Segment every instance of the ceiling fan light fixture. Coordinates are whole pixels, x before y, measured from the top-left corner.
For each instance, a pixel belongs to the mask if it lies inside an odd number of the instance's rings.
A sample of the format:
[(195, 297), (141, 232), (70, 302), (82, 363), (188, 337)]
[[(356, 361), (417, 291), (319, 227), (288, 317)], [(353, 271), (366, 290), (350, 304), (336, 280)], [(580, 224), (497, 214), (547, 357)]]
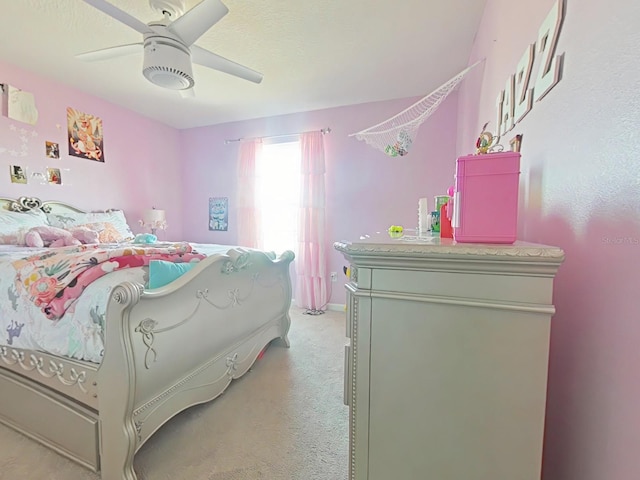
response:
[(145, 51), (143, 69), (143, 74), (150, 82), (163, 88), (175, 90), (184, 90), (193, 87), (195, 83), (193, 76), (191, 57), (189, 50), (171, 39), (166, 38), (145, 41), (144, 48)]
[(88, 61), (106, 60), (138, 52), (142, 44), (144, 57), (142, 73), (148, 81), (162, 88), (181, 91), (190, 91), (195, 84), (192, 63), (256, 83), (260, 83), (263, 76), (258, 72), (200, 47), (194, 43), (230, 11), (221, 0), (201, 0), (184, 14), (186, 0), (149, 0), (150, 6), (164, 17), (146, 24), (113, 4), (108, 0), (83, 0), (100, 11), (141, 34), (143, 38), (141, 43), (123, 45), (82, 53), (76, 56), (81, 60)]
[(170, 15), (170, 17), (174, 19), (180, 17), (185, 13), (185, 4), (184, 0), (149, 0), (150, 7), (154, 10), (162, 15), (166, 13)]

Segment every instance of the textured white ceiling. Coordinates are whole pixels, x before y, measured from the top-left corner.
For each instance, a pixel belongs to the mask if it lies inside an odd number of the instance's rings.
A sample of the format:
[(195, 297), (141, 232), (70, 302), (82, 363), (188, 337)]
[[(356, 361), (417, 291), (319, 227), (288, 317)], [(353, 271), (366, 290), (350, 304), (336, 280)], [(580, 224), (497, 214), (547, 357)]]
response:
[[(142, 54), (94, 63), (84, 63), (73, 57), (77, 53), (141, 41), (140, 34), (80, 0), (0, 0), (0, 59), (123, 106), (177, 128), (184, 128), (375, 101), (425, 95), (465, 67), (486, 0), (223, 0), (230, 12), (198, 40), (195, 44), (265, 74), (262, 83), (256, 84), (199, 66), (194, 66), (196, 98), (182, 98), (178, 93), (152, 85), (141, 75)], [(113, 4), (144, 22), (159, 19), (146, 0), (110, 0)], [(200, 0), (186, 0), (186, 9), (193, 7)]]

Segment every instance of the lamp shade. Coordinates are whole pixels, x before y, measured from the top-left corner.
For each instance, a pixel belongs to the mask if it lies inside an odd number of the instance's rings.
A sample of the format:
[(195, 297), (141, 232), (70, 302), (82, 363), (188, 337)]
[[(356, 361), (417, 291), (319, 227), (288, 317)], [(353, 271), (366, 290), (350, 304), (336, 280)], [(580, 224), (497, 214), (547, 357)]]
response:
[(156, 209), (149, 209), (144, 212), (143, 216), (143, 220), (145, 224), (150, 225), (160, 224), (166, 222), (166, 216), (164, 210)]
[(143, 218), (139, 221), (142, 226), (149, 227), (154, 235), (157, 229), (165, 230), (167, 227), (165, 211), (163, 210), (152, 208), (154, 209), (145, 210), (143, 213)]

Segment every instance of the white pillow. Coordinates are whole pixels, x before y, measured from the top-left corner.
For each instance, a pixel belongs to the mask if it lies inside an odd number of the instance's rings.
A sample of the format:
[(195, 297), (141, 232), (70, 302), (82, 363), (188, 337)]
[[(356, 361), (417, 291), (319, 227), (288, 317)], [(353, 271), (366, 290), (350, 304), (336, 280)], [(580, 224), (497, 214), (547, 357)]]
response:
[(133, 240), (135, 236), (128, 224), (125, 216), (123, 210), (114, 210), (107, 212), (102, 212), (80, 213), (72, 212), (61, 214), (47, 214), (47, 218), (52, 226), (68, 229), (72, 227), (85, 226), (88, 224), (96, 224), (101, 223), (113, 225), (120, 236), (122, 237), (120, 241), (128, 241)]
[(24, 236), (30, 228), (41, 226), (48, 226), (49, 224), (46, 214), (39, 209), (25, 212), (17, 212), (5, 210), (0, 210), (0, 244), (11, 245), (24, 245)]

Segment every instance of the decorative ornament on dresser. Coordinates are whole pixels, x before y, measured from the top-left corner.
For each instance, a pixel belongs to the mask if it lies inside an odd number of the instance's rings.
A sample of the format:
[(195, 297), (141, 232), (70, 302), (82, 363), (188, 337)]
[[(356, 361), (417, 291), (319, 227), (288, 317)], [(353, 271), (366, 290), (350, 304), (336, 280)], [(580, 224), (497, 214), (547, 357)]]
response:
[(486, 154), (490, 152), (496, 152), (503, 151), (503, 146), (497, 143), (499, 137), (495, 136), (490, 132), (487, 129), (489, 122), (485, 123), (479, 136), (476, 142), (476, 154)]

